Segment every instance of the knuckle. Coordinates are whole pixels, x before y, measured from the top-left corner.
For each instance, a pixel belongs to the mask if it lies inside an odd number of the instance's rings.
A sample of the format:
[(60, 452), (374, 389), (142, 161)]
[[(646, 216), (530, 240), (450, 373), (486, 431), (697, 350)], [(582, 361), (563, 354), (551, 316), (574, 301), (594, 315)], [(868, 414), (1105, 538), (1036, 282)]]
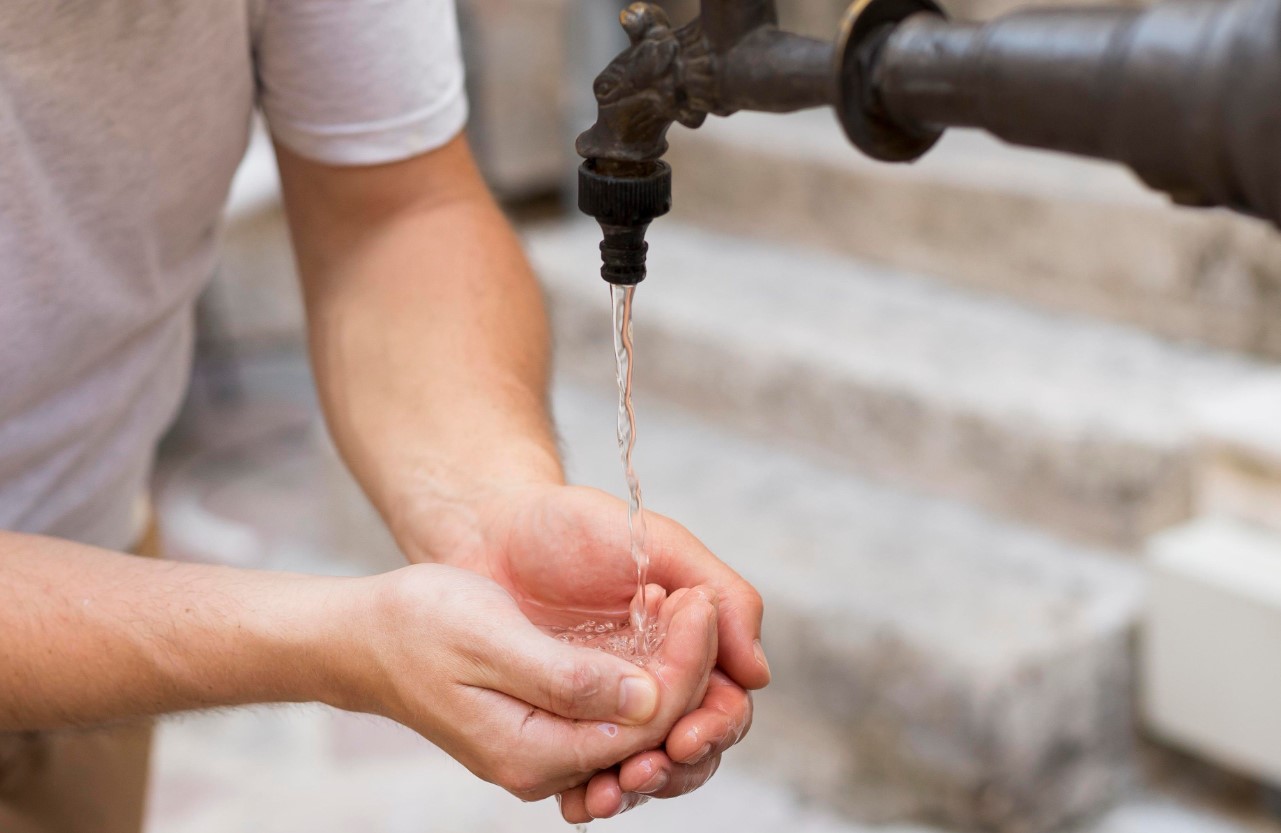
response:
[(564, 661), (557, 666), (551, 676), (547, 695), (554, 711), (566, 716), (572, 716), (584, 713), (601, 693), (604, 683), (601, 672), (594, 664), (576, 660)]
[(539, 774), (526, 768), (513, 766), (505, 766), (500, 768), (493, 780), (499, 786), (520, 800), (528, 802), (542, 800), (553, 793), (548, 787), (544, 778)]

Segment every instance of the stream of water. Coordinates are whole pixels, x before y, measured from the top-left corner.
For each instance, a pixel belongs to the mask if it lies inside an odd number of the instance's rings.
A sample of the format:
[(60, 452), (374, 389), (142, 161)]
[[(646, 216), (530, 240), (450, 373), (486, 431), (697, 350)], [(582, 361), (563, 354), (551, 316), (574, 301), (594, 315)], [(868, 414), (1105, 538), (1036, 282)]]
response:
[(648, 664), (650, 656), (661, 641), (657, 621), (650, 616), (646, 588), (648, 578), (649, 558), (646, 546), (646, 521), (641, 488), (632, 460), (636, 439), (635, 416), (632, 400), (632, 377), (634, 350), (632, 334), (632, 308), (635, 290), (634, 286), (612, 286), (612, 310), (618, 398), (616, 433), (618, 448), (628, 492), (629, 553), (635, 567), (636, 591), (630, 603), (628, 617), (624, 619), (577, 618), (571, 611), (563, 611), (562, 622), (546, 626), (550, 634), (565, 642), (606, 651), (643, 666)]
[(630, 553), (636, 568), (637, 590), (631, 605), (630, 621), (635, 638), (635, 652), (641, 658), (649, 656), (652, 637), (646, 602), (646, 588), (649, 564), (649, 558), (646, 548), (646, 522), (641, 488), (632, 460), (636, 439), (636, 426), (632, 395), (634, 352), (632, 321), (635, 286), (611, 285), (614, 347), (618, 390), (617, 441), (629, 497), (628, 516)]
[[(595, 646), (630, 659), (643, 666), (654, 648), (656, 624), (650, 622), (646, 596), (649, 562), (646, 546), (646, 523), (642, 491), (632, 460), (636, 441), (636, 423), (632, 395), (634, 352), (632, 317), (635, 286), (611, 285), (613, 332), (618, 398), (616, 434), (620, 457), (628, 492), (628, 519), (630, 555), (635, 565), (637, 588), (631, 604), (629, 622), (588, 620), (573, 627), (557, 629), (559, 639)], [(576, 833), (587, 833), (587, 824), (575, 825)]]

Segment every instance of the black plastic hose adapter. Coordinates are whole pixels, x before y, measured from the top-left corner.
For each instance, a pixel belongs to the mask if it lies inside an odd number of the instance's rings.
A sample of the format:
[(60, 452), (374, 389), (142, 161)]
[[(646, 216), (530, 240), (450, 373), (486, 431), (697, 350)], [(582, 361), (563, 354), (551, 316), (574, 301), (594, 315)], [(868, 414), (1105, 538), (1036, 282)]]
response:
[(648, 245), (645, 241), (646, 230), (652, 220), (667, 213), (671, 207), (671, 167), (665, 162), (626, 163), (607, 173), (601, 169), (611, 166), (599, 160), (588, 159), (580, 167), (578, 205), (581, 211), (597, 220), (604, 236), (600, 248), (602, 259), (601, 275), (607, 282), (617, 285), (636, 285), (646, 277), (646, 257)]

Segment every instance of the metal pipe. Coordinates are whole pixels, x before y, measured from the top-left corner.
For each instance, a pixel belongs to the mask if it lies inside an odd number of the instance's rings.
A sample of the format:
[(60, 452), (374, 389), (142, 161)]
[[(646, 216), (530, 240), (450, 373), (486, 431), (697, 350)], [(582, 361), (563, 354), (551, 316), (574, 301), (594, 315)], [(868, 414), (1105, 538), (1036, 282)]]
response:
[(771, 25), (756, 29), (725, 55), (720, 85), (721, 107), (728, 112), (743, 110), (783, 113), (833, 104), (836, 99), (835, 68), (835, 48), (833, 43), (784, 32)]
[(725, 53), (735, 46), (744, 35), (762, 26), (775, 26), (778, 21), (774, 0), (702, 0), (699, 18), (702, 30), (715, 52)]
[(645, 231), (651, 220), (667, 211), (671, 203), (671, 170), (658, 161), (667, 149), (666, 133), (673, 122), (697, 128), (709, 114), (728, 115), (743, 109), (783, 112), (833, 104), (837, 98), (834, 45), (778, 30), (774, 0), (703, 0), (700, 17), (682, 27), (674, 29), (662, 8), (645, 3), (632, 3), (619, 18), (631, 44), (597, 77), (594, 88), (598, 104), (597, 122), (577, 138), (576, 149), (585, 160), (579, 171), (579, 208), (599, 222), (602, 229), (602, 277), (614, 284), (633, 284), (645, 279)]
[[(978, 127), (1013, 143), (1113, 160), (1130, 166), (1145, 182), (1183, 204), (1227, 207), (1281, 224), (1281, 0), (1176, 0), (1141, 11), (1118, 9), (1024, 10), (981, 25), (947, 22), (927, 0), (871, 0), (852, 12), (843, 53), (842, 119), (852, 140), (873, 157), (903, 161), (923, 154), (946, 126)], [(882, 17), (859, 25), (858, 17), (878, 8)]]

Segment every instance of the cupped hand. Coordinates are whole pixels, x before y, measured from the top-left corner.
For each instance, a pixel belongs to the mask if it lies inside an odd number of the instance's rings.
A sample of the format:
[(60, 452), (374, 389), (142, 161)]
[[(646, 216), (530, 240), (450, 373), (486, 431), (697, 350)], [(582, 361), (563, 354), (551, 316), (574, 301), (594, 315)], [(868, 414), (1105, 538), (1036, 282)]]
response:
[[(562, 797), (562, 811), (568, 821), (581, 822), (612, 816), (638, 801), (640, 796), (670, 797), (694, 790), (712, 775), (723, 751), (742, 739), (751, 723), (752, 705), (749, 690), (765, 687), (771, 676), (759, 641), (763, 606), (757, 592), (678, 523), (649, 512), (647, 546), (651, 562), (647, 581), (671, 593), (702, 585), (717, 593), (718, 673), (700, 705), (676, 723), (663, 743), (603, 772)], [(526, 613), (537, 620), (546, 611), (570, 610), (596, 617), (624, 618), (636, 589), (636, 571), (630, 552), (625, 503), (597, 490), (556, 485), (530, 485), (494, 492), (468, 505), (465, 532), (418, 551), (489, 577), (506, 589)]]
[(346, 677), (360, 682), (336, 705), (385, 715), (418, 731), (484, 780), (496, 783), (525, 800), (538, 800), (581, 785), (598, 772), (662, 743), (675, 725), (703, 700), (716, 655), (716, 594), (706, 587), (655, 600), (653, 611), (667, 635), (646, 669), (604, 652), (562, 643), (531, 622), (504, 588), (472, 572), (443, 565), (416, 565), (372, 579), (368, 618), (353, 633), (347, 661), (359, 663)]

